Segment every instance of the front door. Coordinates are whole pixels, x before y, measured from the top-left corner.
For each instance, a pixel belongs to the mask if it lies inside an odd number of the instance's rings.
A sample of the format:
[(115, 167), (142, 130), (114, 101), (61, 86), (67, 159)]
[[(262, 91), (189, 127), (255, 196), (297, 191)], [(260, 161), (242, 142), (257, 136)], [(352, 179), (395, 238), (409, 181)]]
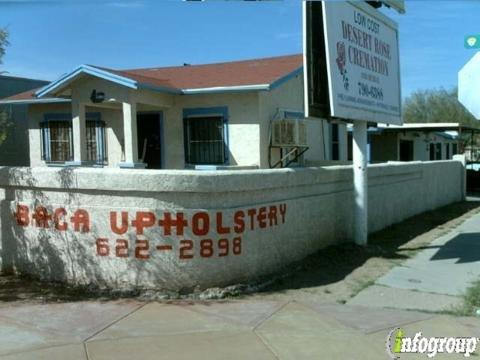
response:
[(161, 143), (162, 139), (161, 128), (161, 121), (162, 117), (160, 112), (153, 113), (137, 113), (137, 126), (138, 148), (138, 154), (140, 161), (145, 163), (147, 169), (161, 169), (162, 149)]

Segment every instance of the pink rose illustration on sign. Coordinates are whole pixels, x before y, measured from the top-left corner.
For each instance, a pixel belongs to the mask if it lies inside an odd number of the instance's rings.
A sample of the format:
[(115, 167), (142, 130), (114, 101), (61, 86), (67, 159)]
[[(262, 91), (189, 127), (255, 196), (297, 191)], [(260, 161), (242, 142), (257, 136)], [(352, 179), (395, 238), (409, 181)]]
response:
[(349, 84), (348, 77), (345, 75), (347, 74), (346, 63), (346, 51), (344, 42), (340, 41), (336, 43), (337, 52), (337, 56), (336, 61), (339, 71), (343, 78), (344, 87), (347, 92), (349, 88)]

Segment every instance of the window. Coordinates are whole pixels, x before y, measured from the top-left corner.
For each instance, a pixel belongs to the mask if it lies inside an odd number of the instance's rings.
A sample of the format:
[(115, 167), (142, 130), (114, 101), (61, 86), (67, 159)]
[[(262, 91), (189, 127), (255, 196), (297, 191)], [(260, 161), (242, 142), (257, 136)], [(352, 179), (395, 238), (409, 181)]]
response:
[(86, 127), (87, 155), (87, 161), (97, 164), (103, 164), (106, 162), (105, 133), (105, 125), (103, 121), (97, 120), (89, 120), (87, 116)]
[(435, 151), (436, 153), (435, 158), (436, 156), (436, 160), (441, 160), (442, 158), (442, 148), (441, 143), (436, 143), (436, 151)]
[(73, 160), (73, 152), (72, 131), (71, 122), (62, 120), (54, 120), (41, 123), (42, 145), (42, 160), (54, 162), (64, 162)]
[(448, 143), (446, 143), (446, 158), (447, 160), (451, 158), (450, 153), (450, 144)]
[(430, 143), (429, 156), (431, 161), (436, 160), (441, 160), (442, 158), (442, 147), (441, 143)]
[(187, 164), (197, 165), (204, 164), (224, 164), (228, 163), (227, 128), (226, 124), (227, 120), (226, 112), (226, 108), (204, 108), (200, 109), (184, 109), (185, 152), (185, 160)]
[(456, 155), (458, 151), (458, 147), (456, 143), (455, 143), (453, 144), (452, 145), (452, 155)]
[[(73, 138), (71, 114), (47, 114), (44, 121), (40, 125), (41, 132), (42, 160), (54, 163), (64, 163), (73, 160)], [(100, 113), (86, 113), (86, 121), (87, 161), (97, 164), (103, 164), (106, 160), (104, 124), (100, 119)]]
[(413, 161), (414, 159), (414, 142), (410, 140), (400, 140), (400, 161)]
[(330, 130), (331, 136), (331, 160), (339, 160), (339, 128), (338, 124), (331, 124)]

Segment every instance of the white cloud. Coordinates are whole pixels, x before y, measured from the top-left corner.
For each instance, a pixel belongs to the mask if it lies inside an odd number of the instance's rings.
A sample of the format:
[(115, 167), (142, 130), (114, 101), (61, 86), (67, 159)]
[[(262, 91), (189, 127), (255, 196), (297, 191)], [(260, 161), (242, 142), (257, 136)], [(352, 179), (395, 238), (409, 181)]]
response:
[(117, 1), (113, 2), (109, 2), (105, 4), (108, 6), (120, 8), (139, 8), (144, 7), (144, 3), (139, 1)]

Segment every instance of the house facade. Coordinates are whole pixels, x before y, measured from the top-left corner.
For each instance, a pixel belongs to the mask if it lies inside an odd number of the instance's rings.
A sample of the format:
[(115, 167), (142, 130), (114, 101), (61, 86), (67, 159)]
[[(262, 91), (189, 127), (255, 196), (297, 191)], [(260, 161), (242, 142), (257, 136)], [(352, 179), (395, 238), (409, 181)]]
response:
[(163, 169), (208, 168), (270, 168), (287, 154), (300, 154), (288, 148), (272, 146), (272, 121), (290, 117), (301, 121), (305, 128), (307, 146), (302, 149), (302, 155), (294, 159), (291, 164), (317, 164), (327, 160), (346, 160), (347, 135), (345, 125), (330, 124), (326, 121), (303, 119), (304, 97), (302, 55), (280, 57), (205, 65), (187, 65), (176, 67), (126, 70), (122, 71), (84, 65), (39, 89), (3, 99), (0, 103), (28, 105), (30, 156), (30, 166), (84, 166)]

